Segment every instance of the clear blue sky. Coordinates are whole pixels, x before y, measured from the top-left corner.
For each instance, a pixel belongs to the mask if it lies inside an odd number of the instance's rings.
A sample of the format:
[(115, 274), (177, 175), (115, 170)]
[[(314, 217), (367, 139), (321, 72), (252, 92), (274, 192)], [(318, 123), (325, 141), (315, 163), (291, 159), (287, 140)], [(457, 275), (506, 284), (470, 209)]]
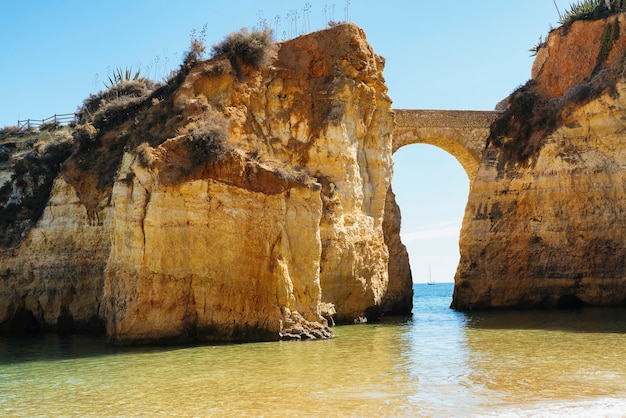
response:
[[(219, 42), (225, 35), (242, 27), (259, 26), (264, 19), (270, 27), (278, 27), (277, 40), (305, 31), (323, 29), (329, 20), (350, 20), (364, 29), (375, 51), (386, 58), (385, 77), (395, 108), (468, 109), (491, 109), (518, 86), (529, 80), (532, 60), (528, 51), (553, 26), (558, 26), (558, 16), (553, 0), (451, 0), (373, 1), (369, 0), (305, 1), (270, 0), (266, 1), (156, 0), (112, 0), (97, 2), (78, 0), (3, 0), (0, 4), (0, 37), (2, 48), (0, 56), (0, 126), (15, 125), (18, 119), (41, 119), (57, 113), (72, 113), (90, 93), (101, 90), (108, 74), (117, 67), (141, 67), (145, 75), (158, 79), (177, 66), (189, 44), (191, 31), (206, 26), (206, 45)], [(409, 250), (415, 281), (425, 281), (430, 263), (435, 281), (452, 281), (458, 260), (458, 234), (468, 193), (468, 180), (460, 165), (449, 154), (427, 145), (414, 145), (401, 150), (395, 155), (396, 173), (393, 184), (403, 212), (403, 235)], [(556, 2), (562, 12), (569, 7), (571, 0)]]

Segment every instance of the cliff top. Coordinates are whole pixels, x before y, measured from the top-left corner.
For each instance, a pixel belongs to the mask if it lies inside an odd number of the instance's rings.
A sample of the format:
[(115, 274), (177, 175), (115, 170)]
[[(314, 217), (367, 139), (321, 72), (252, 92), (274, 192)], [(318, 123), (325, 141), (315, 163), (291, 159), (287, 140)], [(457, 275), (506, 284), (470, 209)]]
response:
[(617, 83), (624, 81), (626, 66), (626, 14), (622, 12), (595, 20), (577, 20), (551, 31), (544, 45), (538, 49), (532, 72), (532, 79), (509, 96), (499, 107), (507, 109), (502, 117), (494, 122), (488, 142), (504, 148), (505, 157), (503, 161), (508, 163), (531, 164), (546, 137), (565, 122), (573, 110), (604, 94), (615, 94)]
[[(233, 143), (229, 139), (234, 131), (240, 132), (249, 122), (244, 110), (252, 92), (273, 87), (260, 85), (270, 71), (279, 75), (286, 89), (298, 90), (303, 78), (308, 81), (307, 91), (298, 92), (299, 98), (291, 101), (289, 112), (315, 116), (301, 136), (311, 135), (322, 125), (341, 117), (342, 104), (331, 98), (329, 87), (334, 79), (347, 77), (359, 82), (385, 84), (380, 75), (384, 62), (367, 44), (364, 32), (354, 24), (346, 23), (277, 44), (272, 43), (267, 31), (239, 31), (231, 34), (215, 47), (213, 59), (200, 60), (205, 47), (195, 39), (178, 72), (163, 85), (157, 85), (149, 80), (119, 71), (109, 88), (87, 98), (78, 113), (78, 122), (74, 127), (27, 133), (0, 132), (0, 247), (10, 248), (18, 245), (42, 214), (56, 176), (60, 173), (72, 185), (91, 218), (97, 221), (97, 214), (108, 201), (124, 152), (132, 152), (146, 168), (168, 165), (177, 167), (165, 181), (175, 183), (199, 176), (211, 176), (253, 190), (276, 191), (294, 184), (316, 188), (314, 178), (298, 167), (307, 159), (307, 142), (296, 138), (282, 148), (287, 158), (277, 158), (248, 142)], [(248, 175), (238, 178), (226, 174), (228, 170), (218, 169), (219, 164), (241, 165)], [(31, 184), (24, 180), (24, 173), (30, 173)], [(319, 106), (319, 111), (309, 112), (310, 105)], [(265, 173), (261, 182), (255, 173)]]
[(568, 89), (584, 83), (592, 82), (595, 77), (604, 73), (608, 70), (613, 73), (613, 78), (623, 74), (625, 62), (626, 36), (624, 36), (626, 13), (621, 12), (615, 15), (596, 20), (580, 20), (551, 31), (543, 47), (539, 48), (532, 70), (532, 78), (536, 83), (536, 92), (547, 98), (553, 98), (561, 96), (566, 93)]

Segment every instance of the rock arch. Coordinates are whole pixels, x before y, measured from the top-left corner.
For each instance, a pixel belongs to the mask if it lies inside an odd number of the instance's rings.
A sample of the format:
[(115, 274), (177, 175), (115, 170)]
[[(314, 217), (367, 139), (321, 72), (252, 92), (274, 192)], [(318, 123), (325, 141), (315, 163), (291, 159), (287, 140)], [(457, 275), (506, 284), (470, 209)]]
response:
[(495, 111), (469, 111), (447, 110), (420, 110), (394, 109), (396, 124), (393, 139), (393, 152), (405, 145), (417, 143), (431, 144), (448, 152), (456, 158), (462, 166), (471, 182), (475, 176), (485, 148), (485, 143), (489, 133), (490, 126), (501, 112)]

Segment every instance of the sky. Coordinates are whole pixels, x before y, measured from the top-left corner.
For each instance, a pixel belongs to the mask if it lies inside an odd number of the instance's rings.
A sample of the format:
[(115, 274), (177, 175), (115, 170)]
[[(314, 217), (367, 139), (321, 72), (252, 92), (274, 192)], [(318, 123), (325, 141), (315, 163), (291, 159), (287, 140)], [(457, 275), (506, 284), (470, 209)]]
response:
[[(275, 38), (280, 41), (308, 32), (325, 28), (329, 20), (354, 22), (362, 28), (375, 51), (387, 59), (384, 74), (394, 108), (488, 110), (529, 79), (533, 60), (528, 50), (558, 24), (559, 14), (569, 8), (571, 0), (453, 0), (443, 1), (421, 0), (401, 1), (345, 0), (329, 1), (271, 0), (263, 1), (241, 0), (135, 0), (95, 2), (80, 0), (1, 0), (0, 5), (0, 127), (15, 125), (19, 119), (42, 119), (57, 114), (75, 112), (89, 94), (103, 89), (108, 76), (117, 68), (141, 69), (143, 75), (159, 81), (178, 66), (190, 43), (192, 32), (204, 35), (207, 46), (220, 42), (229, 32), (266, 25), (275, 29)], [(395, 169), (393, 187), (402, 211), (402, 237), (409, 251), (414, 282), (426, 282), (430, 267), (434, 281), (452, 282), (459, 258), (458, 238), (469, 189), (468, 178), (458, 162), (449, 154), (433, 146), (416, 144), (402, 148), (394, 156)]]

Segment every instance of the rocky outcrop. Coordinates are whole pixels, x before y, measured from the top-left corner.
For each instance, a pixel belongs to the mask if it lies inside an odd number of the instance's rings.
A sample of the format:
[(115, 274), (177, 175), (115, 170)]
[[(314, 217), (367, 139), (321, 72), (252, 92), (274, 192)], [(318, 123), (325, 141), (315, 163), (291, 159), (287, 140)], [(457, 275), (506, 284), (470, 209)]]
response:
[[(2, 140), (2, 149), (7, 151), (4, 163), (0, 165), (0, 173), (4, 174), (4, 184), (0, 184), (0, 284), (0, 332), (35, 332), (39, 330), (67, 332), (76, 331), (103, 331), (103, 322), (98, 313), (104, 280), (104, 269), (109, 255), (110, 241), (107, 228), (110, 211), (105, 209), (97, 220), (89, 217), (74, 188), (60, 172), (60, 165), (72, 151), (73, 139), (68, 129), (64, 128), (53, 132), (43, 131), (38, 133), (28, 132)], [(22, 156), (16, 159), (10, 155)]]
[[(388, 287), (388, 253), (383, 234), (384, 207), (392, 173), (392, 148), (393, 117), (382, 73), (384, 62), (365, 41), (365, 34), (354, 25), (347, 24), (336, 28), (307, 35), (281, 45), (277, 59), (266, 73), (258, 75), (249, 74), (250, 81), (244, 85), (226, 85), (233, 78), (226, 74), (209, 76), (199, 68), (188, 77), (190, 89), (180, 93), (188, 100), (199, 97), (213, 107), (224, 107), (233, 131), (232, 140), (237, 146), (261, 159), (271, 158), (302, 169), (316, 177), (321, 184), (323, 205), (320, 233), (322, 248), (320, 263), (320, 280), (322, 288), (322, 301), (335, 306), (337, 322), (350, 322), (359, 318), (375, 318), (380, 312), (379, 307)], [(228, 69), (228, 63), (223, 61), (212, 64)]]
[(108, 228), (110, 209), (103, 211), (98, 222), (90, 220), (73, 187), (61, 177), (56, 178), (41, 218), (17, 248), (5, 248), (0, 254), (0, 322), (3, 331), (30, 332), (41, 330), (66, 332), (81, 331), (103, 331), (103, 321), (98, 312), (102, 298), (102, 291), (104, 283), (104, 270), (109, 256), (110, 240)]
[[(264, 165), (248, 161), (237, 153), (224, 156), (221, 161), (211, 166), (204, 166), (201, 174), (179, 184), (169, 185), (160, 179), (175, 167), (164, 162), (175, 157), (184, 138), (168, 141), (158, 148), (157, 168), (144, 169), (130, 154), (126, 155), (121, 171), (126, 177), (117, 181), (113, 191), (112, 249), (106, 270), (103, 317), (107, 319), (107, 333), (112, 341), (123, 343), (163, 340), (264, 340), (285, 337), (323, 338), (332, 335), (319, 311), (321, 291), (319, 277), (321, 199), (319, 184), (312, 182), (301, 184), (284, 181)], [(229, 177), (233, 175), (252, 186), (231, 183)]]
[(618, 70), (624, 64), (623, 53), (626, 47), (626, 37), (623, 32), (626, 21), (625, 14), (621, 13), (615, 16), (599, 20), (580, 20), (552, 31), (546, 41), (544, 46), (539, 49), (533, 65), (531, 78), (536, 81), (536, 91), (543, 97), (552, 99), (560, 97), (573, 87), (586, 84), (597, 74), (612, 67)]
[(626, 22), (623, 15), (602, 20), (575, 22), (570, 26), (552, 31), (545, 47), (539, 51), (532, 80), (508, 99), (508, 111), (492, 125), (491, 134), (476, 177), (472, 183), (460, 239), (461, 260), (457, 272), (452, 306), (460, 310), (513, 307), (520, 308), (591, 305), (623, 305), (626, 301), (626, 111), (626, 85), (623, 78), (623, 58), (626, 47)]
[(390, 186), (387, 193), (383, 225), (383, 231), (389, 254), (388, 272), (389, 276), (389, 283), (379, 310), (391, 315), (404, 315), (412, 310), (413, 298), (413, 284), (412, 275), (409, 262), (408, 252), (404, 244), (400, 241), (401, 217), (400, 208), (396, 202), (394, 194)]
[(387, 314), (408, 314), (411, 309), (411, 284), (407, 253), (399, 239), (399, 215), (391, 189), (393, 114), (382, 74), (384, 60), (373, 52), (360, 28), (349, 23), (282, 43), (271, 65), (259, 69), (225, 55), (191, 66), (169, 84), (146, 97), (134, 96), (120, 105), (89, 98), (93, 122), (77, 128), (73, 153), (64, 161), (41, 218), (33, 225), (25, 223), (11, 250), (0, 254), (2, 269), (0, 324), (10, 329), (18, 313), (32, 323), (52, 330), (65, 321), (69, 330), (105, 321), (108, 340), (120, 344), (153, 342), (272, 340), (282, 338), (324, 338), (332, 335), (327, 320), (348, 323)]

